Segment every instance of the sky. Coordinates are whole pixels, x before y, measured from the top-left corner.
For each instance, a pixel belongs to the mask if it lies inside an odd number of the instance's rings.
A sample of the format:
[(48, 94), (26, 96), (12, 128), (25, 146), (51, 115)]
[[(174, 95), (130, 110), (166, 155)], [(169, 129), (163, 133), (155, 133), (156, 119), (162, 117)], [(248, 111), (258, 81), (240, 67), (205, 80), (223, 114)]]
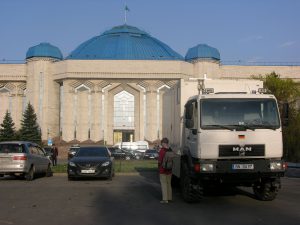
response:
[(29, 47), (34, 46), (42, 42), (48, 42), (60, 49), (64, 57), (68, 56), (71, 52), (83, 42), (108, 30), (115, 26), (124, 24), (124, 9), (126, 4), (130, 10), (127, 14), (127, 24), (138, 27), (166, 44), (184, 57), (189, 49), (199, 44), (207, 44), (216, 48), (220, 51), (222, 61), (263, 62), (300, 62), (300, 1), (296, 0), (125, 0), (0, 0), (0, 61), (7, 60), (24, 60)]

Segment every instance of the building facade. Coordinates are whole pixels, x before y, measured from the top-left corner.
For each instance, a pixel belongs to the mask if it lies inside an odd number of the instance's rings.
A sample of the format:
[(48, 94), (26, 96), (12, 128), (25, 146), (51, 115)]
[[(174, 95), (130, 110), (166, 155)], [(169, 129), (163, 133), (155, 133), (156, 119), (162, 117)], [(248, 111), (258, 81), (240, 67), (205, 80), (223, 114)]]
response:
[(42, 139), (59, 138), (67, 142), (76, 141), (83, 142), (88, 141), (112, 144), (121, 141), (131, 141), (146, 140), (152, 142), (161, 138), (162, 124), (162, 94), (180, 79), (201, 78), (205, 75), (210, 78), (233, 79), (242, 79), (249, 78), (254, 75), (264, 75), (274, 71), (282, 76), (280, 78), (291, 78), (298, 82), (300, 78), (300, 66), (257, 66), (223, 65), (220, 60), (220, 54), (218, 50), (205, 44), (200, 44), (189, 49), (185, 57), (178, 54), (167, 45), (139, 29), (125, 24), (111, 29), (98, 36), (94, 37), (78, 46), (70, 55), (64, 58), (58, 48), (48, 43), (42, 43), (28, 49), (26, 56), (26, 62), (22, 64), (0, 64), (0, 119), (2, 123), (6, 110), (10, 112), (18, 130), (26, 106), (29, 101), (34, 107), (42, 133)]

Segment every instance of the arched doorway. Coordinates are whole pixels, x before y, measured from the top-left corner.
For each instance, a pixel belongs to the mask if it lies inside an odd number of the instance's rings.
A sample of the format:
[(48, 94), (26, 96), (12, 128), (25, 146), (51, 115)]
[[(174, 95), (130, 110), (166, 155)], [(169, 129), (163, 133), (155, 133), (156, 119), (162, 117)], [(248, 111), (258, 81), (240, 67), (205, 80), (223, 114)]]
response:
[(114, 133), (113, 137), (114, 139), (114, 143), (121, 142), (126, 142), (133, 141), (134, 139), (134, 127), (135, 123), (134, 119), (134, 115), (135, 107), (134, 109), (135, 100), (134, 95), (133, 95), (128, 92), (123, 90), (114, 96), (114, 114), (113, 121), (114, 121), (113, 125)]

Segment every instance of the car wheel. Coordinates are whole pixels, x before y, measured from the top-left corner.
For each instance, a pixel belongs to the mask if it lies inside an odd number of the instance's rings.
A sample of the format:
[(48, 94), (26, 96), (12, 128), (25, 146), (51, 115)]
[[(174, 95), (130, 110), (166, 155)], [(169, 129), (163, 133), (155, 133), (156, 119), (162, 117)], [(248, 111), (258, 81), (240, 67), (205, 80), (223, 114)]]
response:
[(46, 171), (46, 177), (50, 177), (53, 176), (53, 171), (52, 173), (51, 165), (49, 164)]
[(0, 174), (0, 177), (3, 177), (4, 175), (5, 174)]
[(34, 178), (35, 168), (33, 165), (28, 172), (28, 173), (25, 174), (25, 179), (28, 181), (32, 181)]

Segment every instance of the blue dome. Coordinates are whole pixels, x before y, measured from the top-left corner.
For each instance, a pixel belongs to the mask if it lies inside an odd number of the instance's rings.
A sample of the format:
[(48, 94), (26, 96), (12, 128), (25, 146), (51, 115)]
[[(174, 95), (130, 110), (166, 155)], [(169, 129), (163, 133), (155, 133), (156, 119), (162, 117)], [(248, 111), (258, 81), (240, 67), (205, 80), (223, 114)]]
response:
[(168, 46), (162, 42), (151, 36), (147, 33), (138, 29), (138, 28), (132, 26), (126, 25), (117, 26), (105, 32), (99, 36), (96, 36), (88, 40), (77, 47), (66, 59), (79, 59), (81, 60), (86, 59), (93, 60), (91, 59), (110, 60), (183, 60), (183, 57), (177, 53)]
[(29, 48), (26, 54), (26, 59), (34, 57), (46, 57), (55, 58), (60, 60), (63, 59), (62, 53), (61, 52), (58, 48), (54, 46), (49, 43), (40, 43), (40, 44)]
[(200, 44), (190, 49), (189, 49), (185, 57), (185, 60), (188, 61), (199, 59), (207, 59), (220, 60), (220, 55), (219, 51), (215, 48), (212, 47), (205, 44)]

